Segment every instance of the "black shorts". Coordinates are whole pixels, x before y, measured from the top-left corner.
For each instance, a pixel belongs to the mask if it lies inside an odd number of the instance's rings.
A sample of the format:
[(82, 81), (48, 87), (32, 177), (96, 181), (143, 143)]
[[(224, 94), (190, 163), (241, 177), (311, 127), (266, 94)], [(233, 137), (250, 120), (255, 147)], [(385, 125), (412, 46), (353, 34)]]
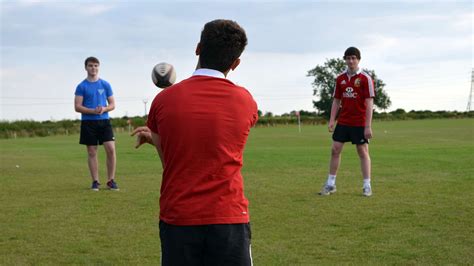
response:
[(365, 138), (364, 133), (364, 127), (350, 126), (341, 125), (337, 124), (333, 134), (332, 136), (333, 140), (338, 142), (342, 142), (342, 143), (351, 141), (353, 145), (354, 144), (365, 144), (365, 143), (369, 144), (369, 140)]
[(104, 120), (85, 120), (81, 121), (80, 144), (91, 146), (101, 145), (105, 142), (109, 141), (113, 141), (115, 140), (110, 120), (106, 119)]
[(162, 252), (161, 261), (161, 265), (165, 266), (186, 265), (252, 265), (251, 250), (250, 244), (251, 236), (250, 224), (221, 224), (188, 226), (176, 226), (160, 221), (159, 226), (160, 230), (161, 248)]

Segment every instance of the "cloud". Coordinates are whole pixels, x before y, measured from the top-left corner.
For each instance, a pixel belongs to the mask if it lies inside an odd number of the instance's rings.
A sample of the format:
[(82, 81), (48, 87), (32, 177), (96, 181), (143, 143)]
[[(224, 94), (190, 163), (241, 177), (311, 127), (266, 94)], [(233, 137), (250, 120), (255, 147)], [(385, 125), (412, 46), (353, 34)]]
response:
[(324, 62), (328, 56), (331, 57), (337, 54), (319, 53), (293, 53), (257, 52), (249, 51), (243, 53), (241, 64), (235, 72), (230, 73), (229, 78), (236, 83), (245, 87), (250, 91), (256, 100), (260, 110), (273, 112), (275, 114), (280, 114), (294, 110), (312, 110), (313, 90), (311, 84), (314, 78), (306, 76), (307, 71)]
[(74, 9), (75, 12), (79, 12), (85, 15), (90, 16), (95, 16), (103, 14), (115, 8), (116, 6), (112, 4), (93, 4), (83, 5), (83, 4), (79, 7)]
[(450, 22), (451, 28), (455, 31), (471, 31), (472, 33), (473, 27), (474, 12), (470, 11), (472, 12), (468, 12), (461, 14), (457, 15), (456, 19)]
[(472, 43), (470, 39), (465, 37), (451, 38), (453, 37), (439, 35), (437, 36), (398, 36), (379, 34), (370, 34), (366, 36), (366, 49), (371, 53), (392, 61), (402, 63), (415, 63), (422, 60), (432, 62), (443, 60), (449, 60), (455, 58), (466, 58), (466, 54), (469, 54)]
[(43, 0), (18, 0), (19, 5), (22, 6), (33, 6), (35, 5), (47, 3), (49, 1)]
[(26, 13), (31, 11), (38, 12), (43, 12), (49, 10), (56, 12), (62, 12), (56, 14), (61, 14), (65, 12), (69, 15), (75, 15), (79, 14), (87, 16), (94, 16), (103, 14), (119, 6), (119, 2), (107, 1), (100, 1), (96, 2), (92, 1), (62, 1), (40, 0), (19, 0), (17, 1), (7, 1), (6, 3), (2, 3), (2, 11), (7, 11), (24, 12)]
[[(83, 59), (90, 55), (98, 56), (102, 61), (101, 76), (111, 82), (118, 101), (113, 116), (143, 115), (143, 98), (151, 100), (158, 91), (150, 82), (150, 70), (157, 62), (166, 61), (176, 66), (179, 80), (186, 78), (193, 72), (197, 60), (194, 50), (204, 23), (212, 19), (223, 17), (238, 21), (247, 31), (249, 44), (242, 57), (242, 65), (228, 76), (231, 80), (249, 89), (257, 101), (261, 110), (282, 113), (300, 109), (312, 110), (312, 79), (305, 76), (308, 70), (323, 63), (329, 58), (340, 58), (345, 48), (354, 45), (361, 49), (363, 59), (360, 65), (374, 70), (387, 84), (386, 89), (393, 102), (393, 108), (418, 109), (465, 109), (465, 100), (460, 96), (468, 93), (473, 56), (472, 10), (471, 6), (460, 2), (420, 1), (411, 2), (371, 1), (369, 6), (346, 2), (266, 1), (255, 3), (249, 9), (249, 3), (188, 2), (180, 1), (164, 5), (153, 1), (126, 2), (112, 1), (38, 1), (2, 2), (1, 48), (2, 64), (1, 69), (2, 97), (13, 97), (54, 98), (60, 103), (52, 107), (47, 106), (48, 101), (38, 100), (27, 102), (3, 100), (1, 118), (13, 119), (20, 118), (48, 119), (52, 117), (77, 118), (71, 103), (75, 86), (84, 78)], [(47, 84), (47, 88), (38, 91), (38, 84)], [(25, 103), (37, 103), (25, 109)], [(343, 19), (351, 15), (351, 22)], [(449, 95), (443, 94), (449, 88)]]

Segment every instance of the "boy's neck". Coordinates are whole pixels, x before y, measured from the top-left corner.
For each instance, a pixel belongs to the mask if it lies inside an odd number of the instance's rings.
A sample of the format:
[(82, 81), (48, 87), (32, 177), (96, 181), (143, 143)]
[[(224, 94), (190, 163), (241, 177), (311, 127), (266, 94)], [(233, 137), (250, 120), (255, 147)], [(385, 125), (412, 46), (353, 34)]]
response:
[(87, 76), (87, 80), (90, 82), (95, 82), (99, 80), (99, 78), (96, 74), (96, 76)]
[(357, 73), (359, 70), (358, 66), (357, 68), (353, 69), (349, 68), (347, 68), (347, 73), (352, 76), (353, 75), (357, 74)]
[[(203, 68), (203, 66), (202, 68), (199, 60), (198, 61), (196, 67), (195, 71), (196, 70)], [(224, 77), (227, 77), (227, 75), (230, 71), (230, 69), (226, 70), (228, 71), (222, 72), (224, 75)], [(217, 71), (221, 72), (222, 71), (216, 70)], [(214, 68), (213, 70), (215, 70)]]

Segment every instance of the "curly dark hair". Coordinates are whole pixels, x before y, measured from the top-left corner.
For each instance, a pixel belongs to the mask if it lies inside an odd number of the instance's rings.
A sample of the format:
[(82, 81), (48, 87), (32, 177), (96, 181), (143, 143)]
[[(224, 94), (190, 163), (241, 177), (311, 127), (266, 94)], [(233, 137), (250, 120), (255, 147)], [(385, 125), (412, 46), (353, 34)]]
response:
[(240, 57), (247, 44), (247, 38), (244, 29), (234, 21), (221, 19), (217, 19), (206, 23), (201, 33), (200, 44), (200, 67), (205, 68), (214, 69), (223, 72), (227, 71), (235, 60)]

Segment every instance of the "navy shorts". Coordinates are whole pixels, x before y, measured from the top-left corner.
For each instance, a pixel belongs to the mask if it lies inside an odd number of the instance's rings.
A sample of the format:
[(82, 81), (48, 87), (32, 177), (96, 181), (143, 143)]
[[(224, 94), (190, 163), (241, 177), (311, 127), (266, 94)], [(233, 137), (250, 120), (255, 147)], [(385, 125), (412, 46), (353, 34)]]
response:
[(251, 236), (250, 223), (240, 224), (219, 224), (188, 226), (181, 226), (171, 225), (161, 221), (159, 222), (162, 256), (161, 265), (165, 266), (188, 265), (237, 265), (241, 266), (252, 265), (251, 250), (250, 244)]
[(332, 137), (334, 141), (341, 142), (343, 142), (342, 143), (351, 141), (352, 144), (358, 144), (356, 145), (365, 144), (369, 144), (369, 140), (365, 138), (364, 133), (364, 127), (350, 126), (341, 125), (337, 124)]
[(85, 120), (81, 121), (80, 143), (89, 146), (94, 146), (101, 145), (105, 142), (109, 141), (113, 141), (115, 140), (111, 124), (109, 118), (104, 120)]

